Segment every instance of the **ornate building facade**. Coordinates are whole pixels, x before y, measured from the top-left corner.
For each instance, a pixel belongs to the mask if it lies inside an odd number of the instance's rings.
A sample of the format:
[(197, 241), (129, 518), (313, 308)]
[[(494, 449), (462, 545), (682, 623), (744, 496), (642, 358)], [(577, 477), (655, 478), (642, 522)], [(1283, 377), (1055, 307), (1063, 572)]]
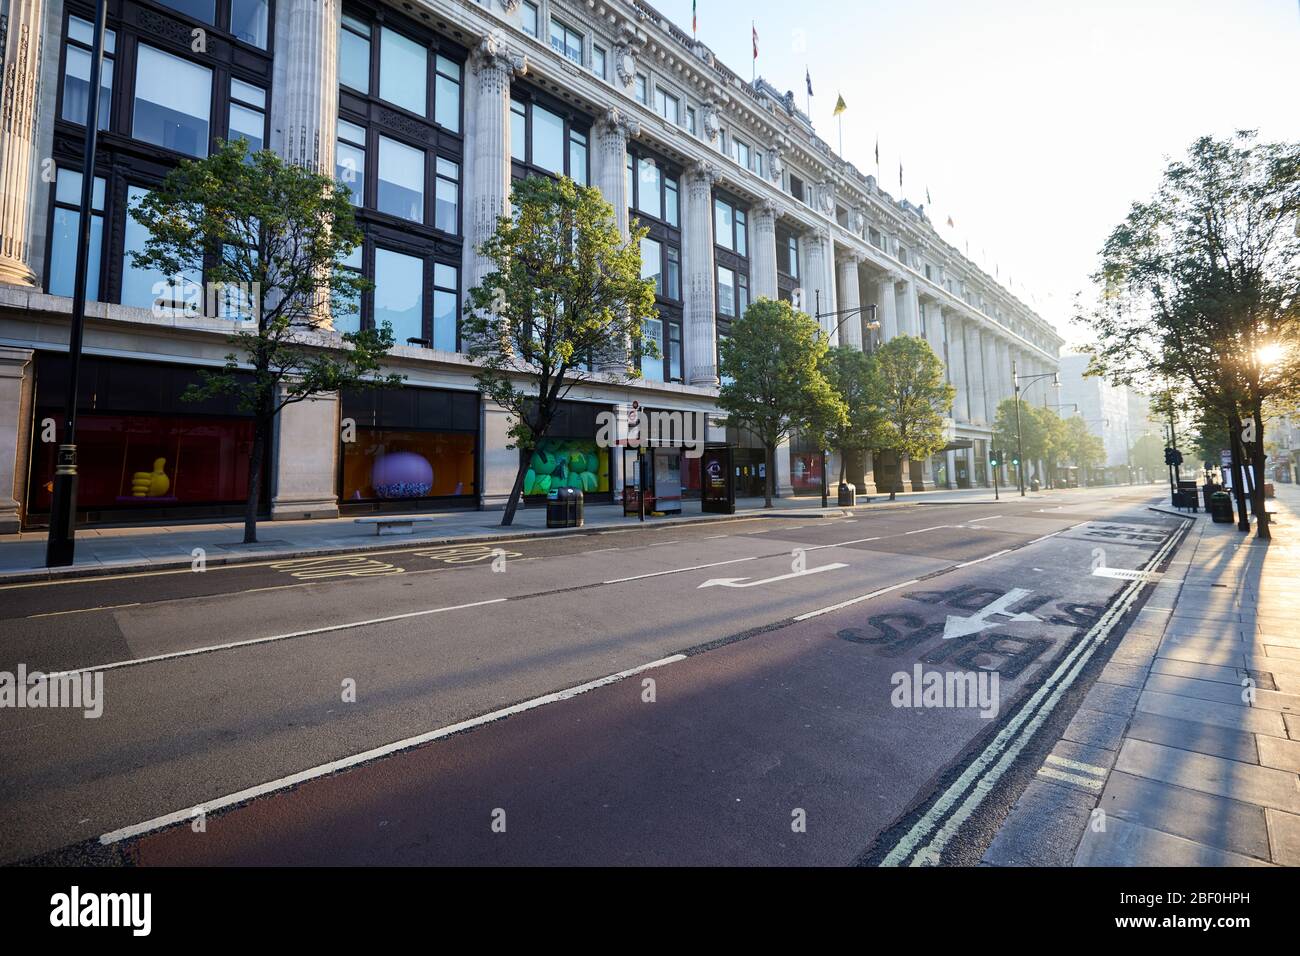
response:
[[(853, 463), (861, 486), (960, 487), (989, 483), (988, 442), (997, 404), (1012, 393), (1012, 361), (1023, 375), (1055, 371), (1061, 340), (1052, 327), (937, 235), (924, 209), (893, 198), (819, 139), (789, 92), (742, 80), (707, 49), (646, 4), (621, 0), (400, 0), (110, 0), (94, 189), (90, 286), (79, 430), (82, 518), (91, 521), (161, 520), (235, 512), (244, 498), (251, 423), (233, 402), (184, 403), (179, 396), (203, 367), (223, 365), (232, 319), (157, 308), (158, 277), (134, 266), (131, 255), (145, 240), (127, 209), (183, 157), (203, 157), (219, 140), (239, 138), (335, 176), (352, 190), (366, 239), (348, 263), (375, 283), (352, 310), (333, 316), (336, 331), (391, 321), (399, 341), (387, 365), (408, 378), (405, 389), (325, 397), (286, 408), (279, 423), (264, 497), (271, 517), (288, 518), (400, 507), (495, 507), (508, 495), (520, 457), (508, 447), (506, 414), (481, 400), (458, 333), (461, 298), (487, 267), (474, 250), (508, 208), (511, 180), (530, 175), (565, 175), (600, 188), (626, 227), (634, 217), (650, 230), (641, 248), (645, 275), (657, 283), (659, 318), (647, 329), (661, 347), (633, 385), (591, 383), (572, 393), (542, 459), (582, 461), (590, 496), (612, 495), (624, 478), (622, 456), (594, 447), (595, 412), (634, 399), (648, 408), (715, 413), (718, 342), (756, 296), (787, 298), (820, 319), (830, 341), (870, 349), (898, 334), (924, 337), (941, 357), (955, 390), (946, 451), (901, 473), (892, 460)], [(0, 45), (0, 531), (45, 521), (66, 374), (93, 7), (82, 0), (6, 0)], [(780, 493), (819, 491), (821, 453), (796, 439), (776, 460)], [(752, 484), (762, 475), (761, 454), (716, 426), (708, 437), (737, 445), (737, 466)], [(699, 483), (687, 460), (656, 465), (676, 472), (687, 496)]]

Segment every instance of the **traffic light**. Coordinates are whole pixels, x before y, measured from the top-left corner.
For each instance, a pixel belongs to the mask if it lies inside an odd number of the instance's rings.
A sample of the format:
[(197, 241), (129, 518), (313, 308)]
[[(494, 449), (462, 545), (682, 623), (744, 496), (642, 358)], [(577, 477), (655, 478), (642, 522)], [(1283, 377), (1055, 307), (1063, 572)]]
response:
[(1011, 461), (1012, 467), (1018, 467), (1020, 463), (1018, 456), (1013, 456)]
[(1165, 447), (1165, 462), (1167, 466), (1180, 466), (1183, 462), (1183, 457), (1181, 453), (1178, 449), (1171, 447)]
[(996, 450), (992, 450), (990, 453), (989, 463), (991, 467), (996, 467), (1000, 464), (1002, 457), (1000, 453)]

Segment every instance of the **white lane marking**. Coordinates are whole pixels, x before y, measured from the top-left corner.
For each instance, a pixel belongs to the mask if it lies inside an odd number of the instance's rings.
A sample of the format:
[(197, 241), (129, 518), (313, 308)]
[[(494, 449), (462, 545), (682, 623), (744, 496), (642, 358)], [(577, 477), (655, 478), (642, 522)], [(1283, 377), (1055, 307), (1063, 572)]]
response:
[(810, 551), (849, 546), (853, 544), (862, 543), (878, 540), (883, 536), (876, 536), (866, 538), (858, 539), (818, 546), (810, 546), (802, 549), (806, 551)]
[(748, 557), (740, 558), (688, 567), (671, 569), (603, 581), (602, 585), (610, 585), (660, 576), (704, 569), (755, 560), (760, 556), (750, 556)]
[(681, 539), (672, 539), (674, 540), (654, 542), (646, 546), (649, 547), (655, 547), (669, 545), (673, 544), (680, 543)]
[(1094, 778), (1055, 769), (1045, 765), (1037, 770), (1038, 775), (1082, 786), (1094, 792), (1101, 792), (1104, 787), (1104, 781)]
[[(903, 837), (882, 861), (881, 866), (899, 866), (915, 853), (911, 866), (936, 864), (949, 841), (984, 800), (1047, 718), (1094, 653), (1141, 592), (1145, 582), (1134, 581), (1125, 587), (1120, 596), (1066, 656), (985, 749)], [(1180, 537), (1175, 534), (1168, 537), (1147, 562), (1147, 567), (1157, 567)], [(956, 809), (943, 824), (938, 823), (955, 804)], [(930, 842), (923, 847), (919, 845), (932, 835)], [(1183, 530), (1192, 523), (1186, 520)]]
[(1026, 543), (1029, 544), (1036, 543), (1057, 535), (1061, 533), (1060, 531), (1045, 534)]
[(850, 599), (833, 605), (796, 616), (793, 620), (801, 621), (842, 609), (862, 602), (892, 591), (918, 583), (920, 579), (914, 579), (885, 587), (861, 596)]
[(28, 615), (28, 619), (84, 613), (113, 610), (139, 606), (139, 602), (132, 603), (66, 610), (49, 612), (44, 612)]
[(676, 654), (560, 691), (538, 697), (438, 729), (400, 740), (270, 781), (136, 824), (108, 832), (99, 837), (100, 844), (107, 845), (192, 819), (200, 813), (211, 813), (239, 803), (352, 767), (555, 702), (560, 702), (648, 670), (664, 666), (685, 659), (686, 655)]
[(352, 629), (384, 623), (505, 602), (505, 597), (452, 606), (430, 609), (268, 636), (195, 648), (123, 661), (87, 666), (49, 674), (48, 678), (53, 678), (87, 672), (97, 672), (199, 655), (218, 651), (282, 641), (295, 638)]
[(832, 563), (826, 565), (810, 568), (760, 580), (749, 580), (745, 578), (733, 578), (711, 579), (700, 584), (697, 589), (718, 586), (736, 588), (748, 588), (847, 567), (845, 563)]
[(971, 523), (981, 521), (994, 520), (1005, 516), (998, 514), (1000, 515), (987, 516), (979, 518), (970, 519)]
[(712, 535), (704, 536), (704, 540), (710, 540), (724, 538), (728, 537), (731, 535), (723, 534), (719, 534), (717, 535)]
[(958, 564), (954, 567), (959, 568), (968, 567), (1012, 552), (1013, 549), (1004, 549), (997, 552), (982, 557)]
[(935, 526), (906, 532), (902, 533), (905, 535), (910, 535), (929, 532), (930, 531), (945, 529), (956, 526), (943, 525), (939, 526)]

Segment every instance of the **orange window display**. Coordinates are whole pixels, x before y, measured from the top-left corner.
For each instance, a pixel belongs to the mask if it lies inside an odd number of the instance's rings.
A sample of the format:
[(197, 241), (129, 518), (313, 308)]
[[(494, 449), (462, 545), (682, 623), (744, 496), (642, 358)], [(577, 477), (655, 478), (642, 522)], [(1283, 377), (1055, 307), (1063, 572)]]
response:
[(476, 435), (471, 433), (369, 428), (357, 428), (355, 440), (342, 445), (342, 500), (347, 501), (381, 501), (464, 496), (476, 495)]

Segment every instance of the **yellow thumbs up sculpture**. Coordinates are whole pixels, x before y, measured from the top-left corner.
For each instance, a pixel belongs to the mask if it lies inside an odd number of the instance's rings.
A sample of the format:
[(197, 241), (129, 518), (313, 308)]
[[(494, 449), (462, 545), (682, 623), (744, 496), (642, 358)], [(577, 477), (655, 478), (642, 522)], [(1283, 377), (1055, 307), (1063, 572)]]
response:
[(163, 497), (170, 487), (170, 480), (164, 472), (165, 458), (157, 458), (154, 463), (152, 472), (138, 472), (133, 474), (132, 481), (132, 495), (138, 497)]

